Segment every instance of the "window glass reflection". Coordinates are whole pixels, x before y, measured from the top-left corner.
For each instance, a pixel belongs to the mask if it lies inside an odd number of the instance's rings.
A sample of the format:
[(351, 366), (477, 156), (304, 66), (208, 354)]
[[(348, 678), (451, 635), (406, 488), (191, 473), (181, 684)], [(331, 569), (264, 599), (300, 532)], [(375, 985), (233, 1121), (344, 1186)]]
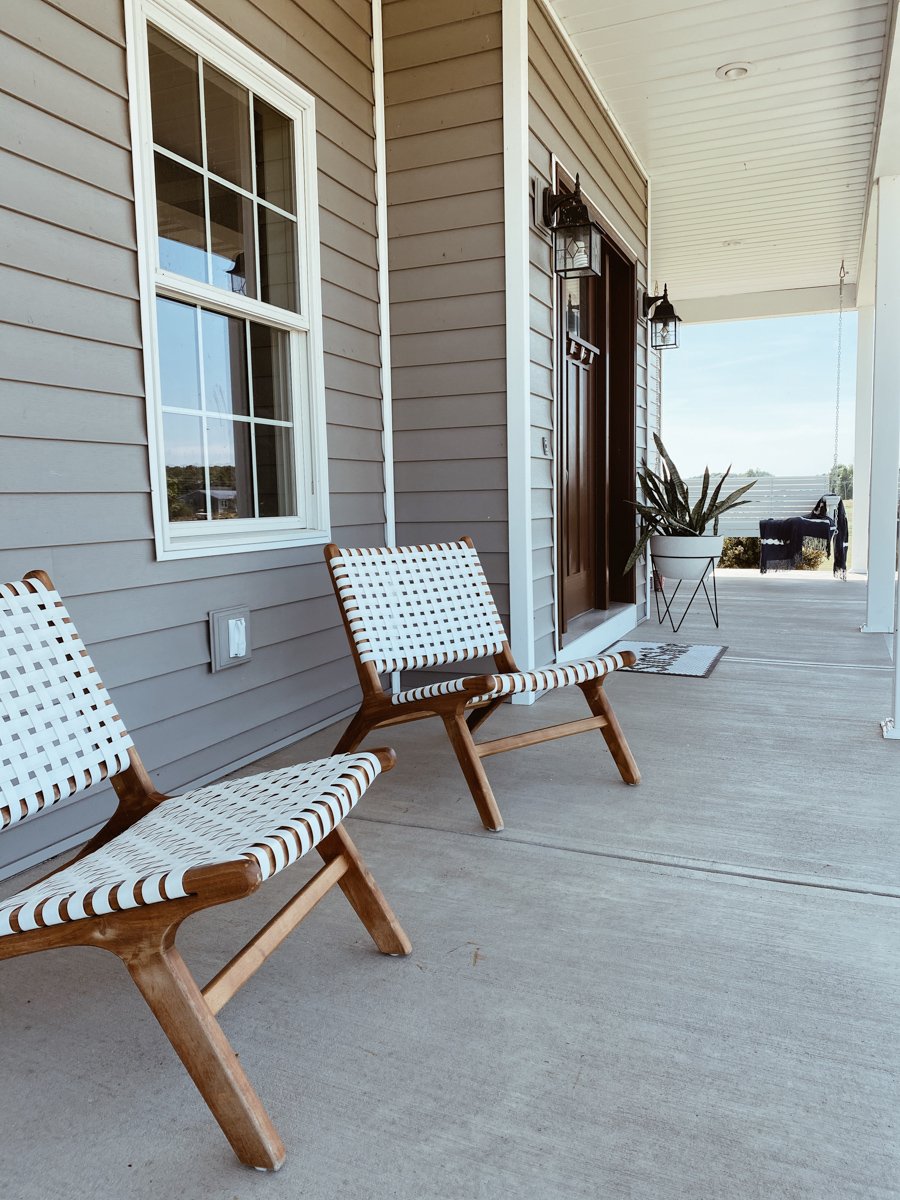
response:
[(155, 157), (156, 169), (157, 215), (159, 239), (159, 259), (161, 268), (196, 280), (207, 281), (207, 265), (203, 185), (202, 175), (158, 153)]
[(200, 115), (198, 61), (196, 55), (150, 25), (148, 31), (149, 68), (153, 138), (156, 144), (198, 164), (202, 164), (202, 149)]
[(207, 166), (208, 170), (227, 179), (248, 191), (252, 190), (250, 138), (249, 94), (244, 88), (232, 81), (208, 64), (204, 62), (204, 106), (206, 126)]
[(205, 406), (209, 412), (249, 414), (246, 353), (246, 324), (243, 320), (204, 310), (202, 317)]
[(296, 262), (296, 223), (275, 213), (264, 206), (258, 205), (261, 290), (261, 299), (266, 302), (293, 311), (299, 311)]
[(293, 484), (294, 476), (292, 438), (290, 427), (256, 424), (254, 430), (256, 445), (256, 458), (259, 513), (261, 517), (291, 516), (296, 515), (297, 507)]
[(294, 213), (293, 174), (292, 122), (255, 96), (253, 102), (256, 169), (256, 192), (266, 200), (289, 212)]
[(170, 521), (192, 521), (206, 519), (207, 515), (202, 430), (202, 418), (170, 413), (163, 413), (163, 428), (168, 512)]
[(209, 417), (206, 422), (210, 485), (210, 513), (212, 520), (254, 516), (253, 481), (249, 423)]
[(255, 298), (257, 294), (255, 283), (255, 256), (252, 227), (252, 202), (231, 189), (209, 181), (210, 229), (212, 256), (212, 284), (235, 293)]
[(162, 404), (166, 406), (197, 409), (201, 407), (197, 326), (197, 311), (193, 306), (159, 297), (157, 303), (157, 329), (158, 333), (160, 382)]
[(284, 332), (251, 321), (250, 326), (251, 364), (254, 413), (256, 417), (287, 421), (291, 419), (289, 392), (288, 337)]

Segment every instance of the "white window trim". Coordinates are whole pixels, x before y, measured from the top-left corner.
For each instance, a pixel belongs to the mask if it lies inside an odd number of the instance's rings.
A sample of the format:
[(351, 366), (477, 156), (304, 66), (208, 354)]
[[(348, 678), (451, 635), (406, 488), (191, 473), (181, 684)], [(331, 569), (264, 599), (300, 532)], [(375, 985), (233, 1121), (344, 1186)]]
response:
[[(315, 98), (247, 45), (184, 0), (130, 0), (126, 5), (127, 62), (138, 253), (138, 267), (153, 519), (157, 560), (168, 560), (328, 543), (331, 539), (329, 500), (316, 153)], [(158, 270), (156, 213), (146, 25), (148, 21), (196, 52), (295, 121), (296, 176), (301, 313), (293, 317), (274, 307), (263, 318), (270, 325), (304, 331), (304, 339), (292, 338), (292, 412), (297, 483), (305, 500), (298, 498), (305, 517), (256, 518), (208, 523), (174, 531), (169, 523), (163, 449), (155, 296), (166, 293), (166, 273)], [(221, 289), (169, 275), (179, 294), (189, 294), (209, 307), (223, 306)], [(263, 317), (260, 303), (247, 302), (246, 316)], [(229, 297), (228, 312), (241, 308), (241, 298)]]

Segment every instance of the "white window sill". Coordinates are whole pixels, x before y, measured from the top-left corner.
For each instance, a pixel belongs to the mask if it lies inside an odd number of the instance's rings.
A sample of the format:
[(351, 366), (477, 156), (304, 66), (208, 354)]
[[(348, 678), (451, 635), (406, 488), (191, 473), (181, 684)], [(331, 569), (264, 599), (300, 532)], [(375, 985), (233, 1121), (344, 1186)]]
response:
[(156, 557), (158, 561), (174, 560), (271, 550), (277, 550), (316, 545), (326, 545), (332, 540), (330, 529), (317, 529), (276, 536), (270, 531), (261, 531), (256, 535), (219, 537), (182, 539), (170, 538), (163, 544), (157, 543)]

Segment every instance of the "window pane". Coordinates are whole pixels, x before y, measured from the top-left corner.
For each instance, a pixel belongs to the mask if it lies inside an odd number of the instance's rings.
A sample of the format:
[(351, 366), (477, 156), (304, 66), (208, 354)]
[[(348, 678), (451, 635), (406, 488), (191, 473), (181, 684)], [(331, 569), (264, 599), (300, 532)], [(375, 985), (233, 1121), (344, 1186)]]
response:
[(169, 520), (174, 521), (192, 521), (206, 518), (207, 502), (203, 464), (202, 431), (201, 419), (177, 414), (163, 413), (163, 428)]
[(156, 143), (198, 164), (202, 163), (200, 120), (198, 63), (195, 55), (150, 25), (148, 31), (149, 67), (153, 136)]
[(202, 176), (164, 156), (156, 154), (157, 215), (159, 238), (159, 255), (161, 268), (198, 280), (207, 281), (207, 259), (205, 247), (205, 226)]
[(212, 284), (241, 295), (256, 297), (255, 276), (255, 256), (252, 231), (253, 203), (227, 187), (209, 182), (210, 228), (212, 247)]
[(273, 212), (262, 205), (258, 205), (261, 286), (261, 300), (294, 311), (299, 311), (296, 262), (296, 223)]
[(248, 191), (252, 191), (252, 179), (250, 145), (249, 93), (205, 62), (203, 69), (207, 151), (207, 167), (210, 171), (227, 179)]
[(246, 353), (246, 325), (244, 321), (204, 310), (202, 319), (205, 406), (210, 412), (249, 414)]
[(294, 477), (292, 439), (292, 430), (286, 427), (255, 424), (255, 428), (259, 517), (296, 516), (297, 508), (293, 484)]
[(289, 339), (286, 333), (252, 322), (250, 326), (251, 359), (254, 411), (256, 417), (288, 421), (292, 419), (290, 402), (288, 353)]
[(293, 175), (292, 122), (258, 98), (253, 99), (257, 194), (286, 211), (294, 212)]
[(210, 507), (212, 520), (254, 516), (252, 466), (250, 444), (250, 423), (209, 417), (206, 423), (210, 481)]
[(158, 297), (157, 308), (161, 401), (164, 406), (199, 409), (201, 406), (196, 311), (192, 306)]

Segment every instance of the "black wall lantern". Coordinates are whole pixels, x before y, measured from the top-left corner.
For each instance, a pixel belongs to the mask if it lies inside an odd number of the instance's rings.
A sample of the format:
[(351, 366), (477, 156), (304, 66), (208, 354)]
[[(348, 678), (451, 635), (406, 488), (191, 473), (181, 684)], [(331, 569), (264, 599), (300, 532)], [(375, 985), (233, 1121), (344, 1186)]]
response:
[(592, 221), (581, 193), (579, 178), (576, 174), (574, 193), (553, 193), (549, 187), (544, 190), (544, 224), (553, 231), (554, 273), (567, 278), (578, 278), (601, 274), (601, 231), (599, 225)]
[(678, 347), (680, 319), (677, 315), (667, 295), (667, 285), (664, 285), (664, 293), (660, 296), (644, 295), (643, 314), (645, 318), (649, 317), (651, 332), (651, 346), (655, 349)]

